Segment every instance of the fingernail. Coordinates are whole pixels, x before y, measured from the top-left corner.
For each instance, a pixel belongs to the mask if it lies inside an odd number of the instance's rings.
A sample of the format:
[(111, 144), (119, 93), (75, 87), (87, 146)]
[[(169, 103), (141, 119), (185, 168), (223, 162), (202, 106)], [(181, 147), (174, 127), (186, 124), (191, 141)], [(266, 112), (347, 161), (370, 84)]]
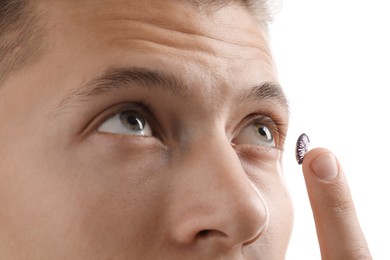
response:
[(339, 171), (336, 159), (333, 154), (329, 153), (325, 153), (321, 154), (312, 162), (311, 167), (313, 171), (319, 179), (327, 181), (330, 181), (336, 178), (339, 172)]

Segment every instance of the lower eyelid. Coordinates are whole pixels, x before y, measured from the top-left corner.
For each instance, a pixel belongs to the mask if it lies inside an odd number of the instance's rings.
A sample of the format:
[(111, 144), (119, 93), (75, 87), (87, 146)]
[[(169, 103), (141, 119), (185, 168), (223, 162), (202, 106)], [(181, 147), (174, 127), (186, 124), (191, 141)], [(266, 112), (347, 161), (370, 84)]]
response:
[(96, 134), (91, 136), (97, 142), (104, 142), (105, 144), (109, 144), (109, 147), (115, 147), (115, 151), (130, 151), (132, 152), (137, 151), (136, 155), (140, 155), (140, 152), (145, 153), (145, 152), (162, 151), (168, 151), (168, 149), (160, 140), (156, 138), (152, 138), (149, 136), (138, 136), (103, 133), (97, 132)]
[(235, 145), (234, 148), (236, 151), (238, 156), (241, 157), (251, 160), (252, 160), (258, 163), (268, 163), (277, 159), (279, 157), (277, 156), (281, 151), (281, 150), (277, 148), (268, 146), (260, 146), (246, 144), (244, 145)]

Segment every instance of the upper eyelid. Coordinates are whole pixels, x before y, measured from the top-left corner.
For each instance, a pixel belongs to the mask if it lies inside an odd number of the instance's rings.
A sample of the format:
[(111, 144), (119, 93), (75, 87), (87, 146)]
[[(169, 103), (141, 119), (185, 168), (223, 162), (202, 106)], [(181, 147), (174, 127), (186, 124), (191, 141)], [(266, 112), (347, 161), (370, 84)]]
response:
[(276, 128), (277, 126), (275, 122), (270, 118), (266, 116), (260, 116), (256, 118), (255, 117), (253, 121), (254, 123), (258, 122), (259, 123), (263, 123), (267, 125), (270, 125)]
[(260, 114), (251, 114), (242, 120), (241, 123), (238, 124), (234, 130), (234, 132), (238, 132), (239, 131), (243, 128), (246, 127), (251, 124), (256, 123), (263, 123), (267, 126), (271, 126), (273, 130), (279, 132), (278, 126), (276, 122), (271, 118), (268, 116)]
[[(144, 116), (144, 111), (139, 112), (139, 108), (135, 108), (130, 105), (123, 104), (123, 108), (118, 105), (119, 107), (117, 108), (112, 108), (113, 110), (109, 112), (102, 118), (97, 121), (99, 122), (96, 122), (97, 128), (99, 127), (105, 122), (118, 114), (123, 112), (126, 111), (134, 111), (141, 116)], [(104, 114), (104, 111), (103, 112)]]
[(281, 131), (280, 126), (281, 128), (279, 121), (277, 121), (269, 116), (262, 114), (252, 114), (248, 116), (241, 122), (241, 123), (237, 125), (234, 131), (234, 136), (235, 136), (239, 133), (245, 128), (252, 124), (260, 123), (266, 125), (264, 126), (270, 127), (272, 132), (272, 133), (277, 136), (274, 136), (276, 142), (275, 144), (275, 148), (281, 150), (283, 150), (285, 134)]
[(263, 123), (264, 124), (268, 127), (269, 127), (273, 128), (271, 130), (276, 132), (279, 136), (280, 132), (280, 130), (276, 122), (270, 118), (269, 117), (265, 117), (260, 120), (259, 119), (255, 119), (254, 122), (260, 121), (259, 122), (259, 123)]

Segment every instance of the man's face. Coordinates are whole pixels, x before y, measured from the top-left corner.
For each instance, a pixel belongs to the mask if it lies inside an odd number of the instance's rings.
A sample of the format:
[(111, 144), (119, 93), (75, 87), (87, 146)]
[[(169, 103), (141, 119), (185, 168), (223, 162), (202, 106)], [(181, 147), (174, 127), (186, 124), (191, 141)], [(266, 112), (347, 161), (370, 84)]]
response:
[(265, 34), (248, 11), (236, 5), (213, 10), (198, 8), (183, 1), (49, 1), (39, 6), (46, 34), (47, 52), (37, 63), (12, 75), (0, 88), (0, 255), (9, 259), (17, 257), (29, 259), (284, 259), (292, 225), (292, 209), (281, 169), (282, 148), (288, 121), (287, 108), (277, 81)]

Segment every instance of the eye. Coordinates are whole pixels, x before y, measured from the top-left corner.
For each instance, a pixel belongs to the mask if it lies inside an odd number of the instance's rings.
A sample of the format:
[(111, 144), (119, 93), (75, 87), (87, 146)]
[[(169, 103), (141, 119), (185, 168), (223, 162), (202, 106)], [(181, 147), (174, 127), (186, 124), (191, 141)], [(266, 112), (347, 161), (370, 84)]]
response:
[[(238, 135), (234, 138), (233, 142), (236, 144), (251, 144), (267, 146), (272, 147), (276, 146), (275, 138), (273, 133), (276, 127), (268, 122), (261, 122), (264, 120), (256, 120), (256, 121), (248, 125), (240, 131)], [(266, 121), (273, 121), (269, 117)]]
[(148, 122), (144, 118), (144, 117), (137, 112), (132, 110), (125, 110), (114, 115), (106, 120), (99, 126), (98, 131), (104, 133), (118, 134), (127, 135), (150, 136), (152, 136), (152, 131), (150, 126)]

